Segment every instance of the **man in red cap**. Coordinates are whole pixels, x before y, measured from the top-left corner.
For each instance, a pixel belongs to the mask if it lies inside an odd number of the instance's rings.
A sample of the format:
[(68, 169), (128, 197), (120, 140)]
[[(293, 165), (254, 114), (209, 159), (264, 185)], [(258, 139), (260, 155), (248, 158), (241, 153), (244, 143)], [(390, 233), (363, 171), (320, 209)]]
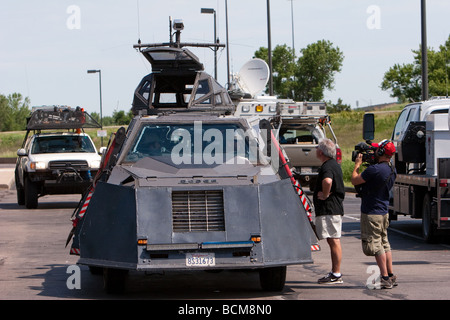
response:
[(387, 236), (387, 229), (389, 225), (388, 217), (389, 193), (394, 183), (396, 176), (396, 172), (390, 161), (395, 152), (395, 145), (389, 140), (384, 140), (377, 144), (375, 143), (371, 145), (376, 148), (375, 154), (376, 164), (368, 166), (362, 173), (358, 173), (362, 163), (362, 154), (359, 154), (355, 160), (355, 166), (352, 174), (351, 181), (353, 185), (361, 185), (361, 234), (362, 246), (364, 254), (368, 256), (375, 256), (376, 261), (379, 268), (381, 277), (380, 281), (381, 288), (390, 289), (397, 284), (396, 277), (393, 273), (391, 248)]

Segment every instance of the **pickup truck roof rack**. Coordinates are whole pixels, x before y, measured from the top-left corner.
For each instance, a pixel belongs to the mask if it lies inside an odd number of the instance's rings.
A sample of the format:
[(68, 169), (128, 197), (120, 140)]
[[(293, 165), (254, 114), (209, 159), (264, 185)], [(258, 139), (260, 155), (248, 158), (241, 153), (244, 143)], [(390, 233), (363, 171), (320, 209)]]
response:
[(31, 114), (27, 119), (27, 130), (43, 130), (66, 129), (97, 128), (101, 128), (101, 125), (90, 116), (84, 109), (79, 107), (73, 108), (66, 106), (44, 106), (40, 107), (33, 107), (33, 110)]

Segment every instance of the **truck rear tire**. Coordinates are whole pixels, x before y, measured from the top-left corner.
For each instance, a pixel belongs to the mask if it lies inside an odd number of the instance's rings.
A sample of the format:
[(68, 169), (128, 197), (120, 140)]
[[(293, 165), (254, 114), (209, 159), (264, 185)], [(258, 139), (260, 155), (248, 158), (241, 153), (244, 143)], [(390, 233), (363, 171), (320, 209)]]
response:
[(261, 269), (259, 271), (260, 282), (261, 286), (264, 291), (282, 291), (285, 285), (286, 273), (287, 266), (282, 266), (280, 267), (273, 267)]
[(436, 243), (437, 239), (437, 227), (435, 223), (433, 217), (435, 217), (437, 208), (436, 207), (436, 203), (433, 203), (431, 194), (427, 193), (424, 197), (423, 203), (422, 218), (422, 235), (424, 240), (428, 243)]
[(127, 270), (110, 268), (103, 268), (103, 274), (104, 288), (107, 294), (122, 294), (125, 290), (125, 283), (128, 272)]
[(26, 208), (31, 209), (36, 209), (38, 205), (38, 188), (36, 184), (32, 182), (29, 178), (26, 178), (25, 181), (24, 193), (25, 197), (25, 204)]

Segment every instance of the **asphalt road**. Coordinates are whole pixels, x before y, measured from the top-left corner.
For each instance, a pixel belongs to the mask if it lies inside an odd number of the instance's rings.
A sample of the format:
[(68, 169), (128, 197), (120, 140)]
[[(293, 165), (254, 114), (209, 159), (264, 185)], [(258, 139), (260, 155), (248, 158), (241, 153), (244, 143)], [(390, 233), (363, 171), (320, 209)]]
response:
[[(330, 258), (327, 242), (321, 241), (322, 250), (313, 254), (314, 264), (288, 267), (286, 286), (281, 293), (269, 293), (261, 291), (257, 273), (240, 271), (215, 273), (199, 272), (186, 273), (174, 272), (148, 275), (132, 272), (129, 277), (124, 295), (109, 295), (104, 292), (102, 276), (92, 275), (85, 266), (77, 266), (77, 257), (69, 255), (69, 249), (64, 245), (71, 226), (70, 218), (80, 198), (76, 195), (48, 196), (40, 199), (38, 209), (29, 210), (17, 205), (15, 190), (0, 190), (0, 300), (68, 300), (91, 299), (159, 299), (172, 300), (195, 299), (200, 301), (229, 299), (242, 301), (253, 300), (273, 301), (278, 300), (409, 300), (440, 300), (450, 298), (450, 243), (426, 244), (420, 238), (420, 221), (404, 218), (393, 222), (389, 232), (390, 241), (393, 248), (394, 267), (400, 285), (390, 290), (370, 289), (367, 285), (376, 276), (375, 259), (363, 255), (360, 244), (359, 217), (359, 199), (350, 194), (346, 198), (342, 241), (343, 253), (342, 270), (344, 283), (337, 285), (319, 285), (316, 280), (330, 271)], [(71, 281), (75, 275), (79, 276), (79, 282)], [(74, 287), (74, 283), (80, 284), (80, 288)]]

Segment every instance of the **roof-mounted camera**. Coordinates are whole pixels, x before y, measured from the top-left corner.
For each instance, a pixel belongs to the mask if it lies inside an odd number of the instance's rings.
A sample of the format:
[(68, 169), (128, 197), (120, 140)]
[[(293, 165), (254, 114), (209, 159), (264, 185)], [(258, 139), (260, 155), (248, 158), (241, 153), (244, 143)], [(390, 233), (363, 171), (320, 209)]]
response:
[(184, 24), (182, 19), (175, 19), (173, 22), (173, 26), (174, 30), (179, 31), (183, 30), (184, 28)]

